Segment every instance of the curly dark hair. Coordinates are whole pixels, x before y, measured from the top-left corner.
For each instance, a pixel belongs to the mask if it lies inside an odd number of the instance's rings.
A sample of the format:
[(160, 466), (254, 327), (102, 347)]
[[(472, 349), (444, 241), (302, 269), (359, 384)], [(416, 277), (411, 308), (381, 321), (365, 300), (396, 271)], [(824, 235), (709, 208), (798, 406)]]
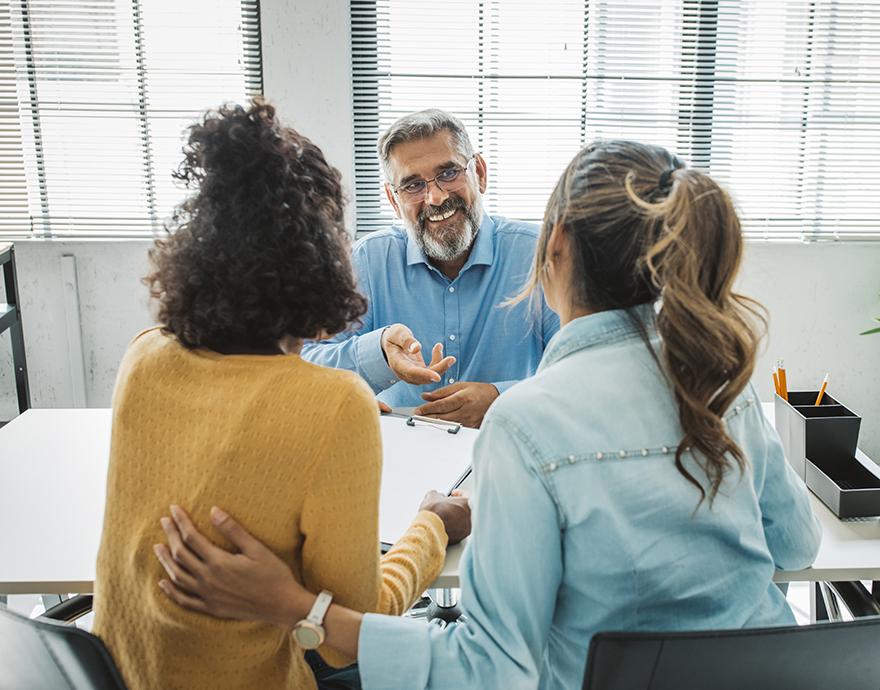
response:
[(186, 347), (220, 348), (230, 345), (261, 348), (274, 345), (284, 336), (308, 338), (340, 332), (366, 312), (366, 299), (357, 292), (349, 255), (349, 239), (343, 224), (343, 203), (339, 172), (327, 163), (320, 149), (304, 136), (278, 123), (274, 106), (255, 98), (246, 109), (239, 105), (226, 105), (208, 112), (190, 128), (183, 161), (173, 176), (197, 191), (176, 208), (166, 238), (157, 240), (148, 254), (154, 270), (143, 280), (158, 303), (158, 317), (165, 331), (173, 334)]

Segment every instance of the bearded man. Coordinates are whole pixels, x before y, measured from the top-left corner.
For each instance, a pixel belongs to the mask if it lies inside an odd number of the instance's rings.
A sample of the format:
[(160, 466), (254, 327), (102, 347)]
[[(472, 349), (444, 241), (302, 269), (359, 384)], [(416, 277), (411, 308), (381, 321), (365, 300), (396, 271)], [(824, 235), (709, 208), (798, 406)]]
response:
[[(353, 247), (353, 262), (361, 292), (369, 299), (369, 309), (358, 327), (328, 340), (305, 344), (301, 356), (315, 363), (352, 370), (361, 375), (387, 407), (415, 407), (415, 413), (478, 427), (493, 400), (514, 383), (535, 373), (545, 347), (560, 325), (543, 300), (535, 309), (524, 302), (510, 308), (503, 303), (521, 290), (532, 267), (539, 230), (535, 225), (486, 214), (481, 200), (487, 186), (487, 165), (482, 156), (474, 150), (463, 124), (450, 114), (434, 109), (408, 115), (395, 122), (379, 139), (378, 150), (385, 177), (385, 192), (404, 228), (395, 227), (366, 235)], [(424, 359), (421, 343), (434, 343), (429, 362)]]

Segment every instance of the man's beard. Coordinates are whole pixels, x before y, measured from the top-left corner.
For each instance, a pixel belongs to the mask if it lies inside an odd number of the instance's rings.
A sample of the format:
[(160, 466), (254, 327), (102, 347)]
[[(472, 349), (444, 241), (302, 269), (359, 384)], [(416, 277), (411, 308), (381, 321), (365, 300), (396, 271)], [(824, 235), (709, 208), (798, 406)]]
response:
[[(439, 206), (426, 205), (420, 213), (414, 226), (408, 223), (409, 229), (419, 247), (427, 258), (440, 261), (450, 261), (460, 257), (470, 249), (479, 229), (482, 216), (482, 204), (478, 198), (470, 209), (461, 197), (452, 194)], [(453, 210), (461, 210), (463, 216), (456, 223), (440, 227), (429, 228), (428, 217), (444, 215)]]

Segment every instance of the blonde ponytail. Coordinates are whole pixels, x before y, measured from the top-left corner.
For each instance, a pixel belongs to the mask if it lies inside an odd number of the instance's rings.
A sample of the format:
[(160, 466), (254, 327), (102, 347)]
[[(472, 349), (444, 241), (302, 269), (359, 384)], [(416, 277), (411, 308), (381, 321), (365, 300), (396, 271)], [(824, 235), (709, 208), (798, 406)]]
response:
[[(647, 250), (644, 260), (652, 281), (660, 290), (661, 307), (657, 316), (657, 328), (662, 341), (661, 359), (679, 405), (680, 424), (685, 433), (676, 451), (676, 465), (681, 473), (699, 488), (702, 496), (712, 502), (732, 462), (742, 471), (746, 460), (741, 450), (728, 434), (722, 419), (728, 408), (745, 387), (752, 375), (757, 347), (766, 322), (762, 307), (755, 301), (733, 292), (733, 283), (740, 265), (743, 243), (740, 224), (729, 195), (710, 177), (696, 170), (678, 169), (671, 174), (671, 188), (665, 199), (652, 203), (639, 199), (627, 180), (627, 191), (635, 205), (663, 222), (661, 235)], [(681, 456), (688, 450), (696, 451), (692, 457), (701, 458), (710, 486), (707, 496), (701, 485), (684, 467)]]

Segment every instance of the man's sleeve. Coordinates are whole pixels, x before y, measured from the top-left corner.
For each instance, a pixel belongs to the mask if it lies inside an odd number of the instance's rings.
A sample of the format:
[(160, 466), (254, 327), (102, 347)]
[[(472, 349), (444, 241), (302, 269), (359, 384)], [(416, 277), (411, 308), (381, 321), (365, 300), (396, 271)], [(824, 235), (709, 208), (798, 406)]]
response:
[(515, 379), (513, 380), (499, 381), (495, 381), (491, 382), (495, 387), (500, 395), (510, 388), (513, 385), (519, 381)]
[(358, 284), (358, 288), (367, 299), (368, 307), (359, 327), (345, 331), (323, 341), (307, 341), (302, 347), (302, 357), (313, 363), (330, 367), (350, 370), (360, 375), (376, 394), (397, 383), (398, 379), (387, 364), (381, 346), (381, 337), (386, 324), (376, 324), (373, 315), (373, 305), (374, 297), (371, 287), (368, 262), (365, 251), (357, 246), (352, 254), (352, 262)]
[[(541, 351), (537, 354), (542, 355), (544, 350), (552, 337), (559, 331), (559, 318), (548, 306), (542, 295), (541, 302), (540, 315), (536, 317), (536, 323), (539, 318), (541, 323), (535, 327), (540, 327), (541, 341)], [(517, 379), (501, 381), (491, 381), (501, 395), (520, 380)]]

